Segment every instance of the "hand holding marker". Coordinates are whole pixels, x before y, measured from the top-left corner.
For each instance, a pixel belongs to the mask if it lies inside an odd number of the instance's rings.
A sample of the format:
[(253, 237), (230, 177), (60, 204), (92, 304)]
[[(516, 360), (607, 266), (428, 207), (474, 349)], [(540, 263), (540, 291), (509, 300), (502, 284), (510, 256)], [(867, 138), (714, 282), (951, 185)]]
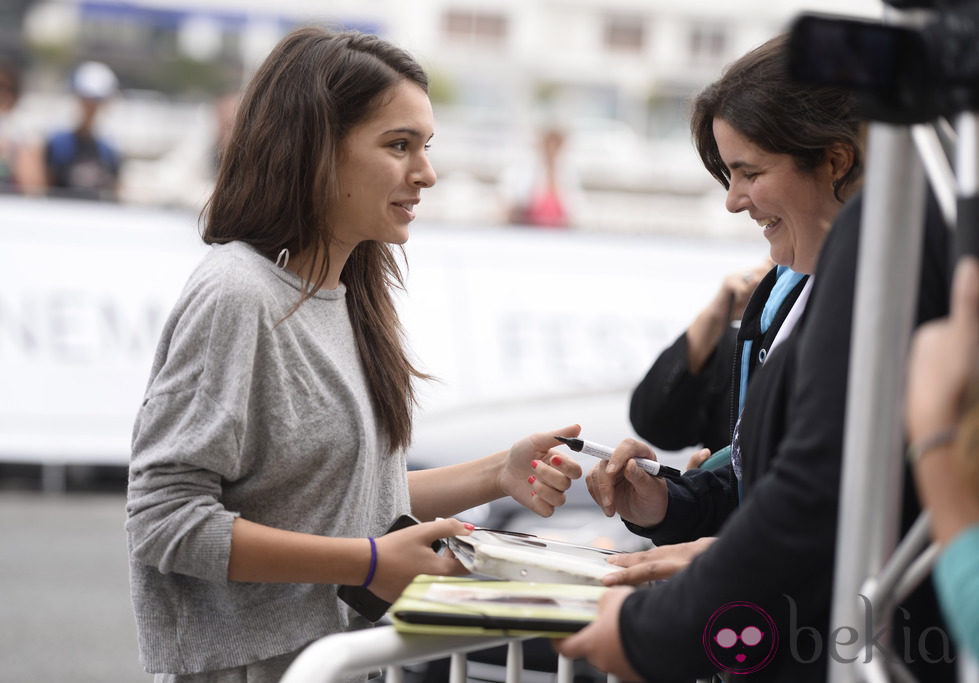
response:
[[(615, 450), (610, 447), (576, 438), (556, 436), (554, 437), (569, 447), (572, 451), (584, 453), (608, 461)], [(664, 465), (654, 460), (643, 458), (633, 458), (632, 460), (642, 469), (651, 475), (671, 479), (679, 479), (683, 474), (675, 468)]]

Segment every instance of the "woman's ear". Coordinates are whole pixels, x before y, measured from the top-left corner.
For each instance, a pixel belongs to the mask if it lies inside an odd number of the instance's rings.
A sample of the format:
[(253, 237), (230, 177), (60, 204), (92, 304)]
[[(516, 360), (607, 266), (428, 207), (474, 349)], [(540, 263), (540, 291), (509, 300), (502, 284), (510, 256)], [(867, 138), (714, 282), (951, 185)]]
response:
[(827, 148), (827, 161), (829, 162), (834, 184), (846, 175), (853, 166), (855, 158), (855, 151), (851, 145), (843, 143), (836, 143)]

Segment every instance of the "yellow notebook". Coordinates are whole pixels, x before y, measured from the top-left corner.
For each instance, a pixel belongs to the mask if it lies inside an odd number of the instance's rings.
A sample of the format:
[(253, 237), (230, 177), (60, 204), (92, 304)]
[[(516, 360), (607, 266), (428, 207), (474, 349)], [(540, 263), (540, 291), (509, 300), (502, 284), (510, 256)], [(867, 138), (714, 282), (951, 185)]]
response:
[(552, 637), (563, 637), (581, 629), (596, 618), (599, 597), (608, 589), (604, 586), (508, 581), (482, 580), (469, 577), (441, 577), (420, 575), (410, 584), (388, 612), (397, 631), (408, 633), (458, 635), (533, 635)]

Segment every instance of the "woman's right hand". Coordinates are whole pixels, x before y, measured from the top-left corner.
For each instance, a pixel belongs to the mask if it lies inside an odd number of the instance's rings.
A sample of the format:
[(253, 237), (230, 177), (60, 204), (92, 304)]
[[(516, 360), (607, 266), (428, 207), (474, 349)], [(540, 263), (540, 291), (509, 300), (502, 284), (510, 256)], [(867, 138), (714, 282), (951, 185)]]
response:
[(766, 258), (763, 263), (751, 270), (730, 274), (724, 278), (720, 290), (710, 304), (716, 307), (717, 313), (723, 315), (725, 324), (736, 320), (740, 320), (743, 314), (751, 295), (761, 280), (774, 264), (770, 259)]
[(425, 522), (392, 532), (375, 539), (377, 554), (375, 573), (368, 589), (380, 598), (392, 603), (398, 598), (410, 582), (419, 574), (427, 574), (445, 576), (455, 576), (467, 574), (467, 569), (450, 553), (440, 556), (431, 547), (435, 541), (453, 536), (470, 534), (474, 526), (454, 519), (442, 519), (430, 522)]
[(605, 575), (602, 579), (605, 586), (622, 585), (632, 585), (637, 586), (651, 582), (670, 578), (687, 567), (695, 557), (707, 550), (716, 539), (715, 537), (703, 537), (691, 542), (660, 546), (638, 552), (615, 555), (609, 558), (608, 562), (624, 569)]
[(774, 264), (767, 258), (755, 269), (731, 274), (725, 277), (717, 293), (686, 330), (687, 349), (689, 370), (693, 375), (698, 375), (717, 346), (726, 329), (730, 326), (732, 321), (741, 319), (751, 295), (761, 280)]
[(609, 461), (600, 461), (587, 475), (586, 484), (590, 494), (602, 509), (606, 516), (610, 517), (617, 513), (625, 520), (642, 527), (649, 527), (660, 523), (665, 516), (668, 502), (668, 492), (665, 480), (648, 474), (632, 461), (636, 457), (656, 460), (655, 452), (648, 446), (633, 439), (625, 439), (616, 448)]

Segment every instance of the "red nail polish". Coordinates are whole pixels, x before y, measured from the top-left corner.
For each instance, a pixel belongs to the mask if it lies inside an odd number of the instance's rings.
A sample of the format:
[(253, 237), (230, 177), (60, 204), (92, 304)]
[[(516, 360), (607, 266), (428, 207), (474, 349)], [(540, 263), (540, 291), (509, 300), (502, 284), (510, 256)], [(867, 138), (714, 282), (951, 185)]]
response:
[(553, 456), (551, 461), (552, 465), (557, 466), (559, 466), (562, 462), (562, 460), (560, 456), (554, 455), (556, 456)]
[(475, 527), (473, 524), (469, 523), (464, 523), (464, 527), (468, 530), (471, 531), (475, 529)]
[(536, 477), (533, 475), (532, 475), (528, 477), (528, 482), (532, 484), (536, 481)]
[(536, 469), (538, 465), (538, 459), (537, 461), (536, 459), (532, 461), (531, 466), (532, 468)]

